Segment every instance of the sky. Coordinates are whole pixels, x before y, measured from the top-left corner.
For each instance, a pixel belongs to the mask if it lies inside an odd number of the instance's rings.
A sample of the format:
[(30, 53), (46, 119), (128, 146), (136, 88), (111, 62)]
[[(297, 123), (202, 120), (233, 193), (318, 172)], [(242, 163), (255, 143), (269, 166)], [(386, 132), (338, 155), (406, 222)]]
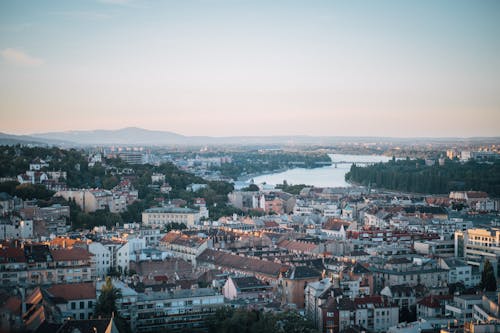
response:
[(23, 134), (75, 130), (114, 129), (132, 126), (155, 130), (164, 130), (186, 135), (230, 136), (235, 135), (390, 136), (401, 137), (500, 136), (500, 0), (418, 0), (280, 1), (211, 0), (147, 1), (136, 0), (8, 1), (0, 1), (0, 133)]

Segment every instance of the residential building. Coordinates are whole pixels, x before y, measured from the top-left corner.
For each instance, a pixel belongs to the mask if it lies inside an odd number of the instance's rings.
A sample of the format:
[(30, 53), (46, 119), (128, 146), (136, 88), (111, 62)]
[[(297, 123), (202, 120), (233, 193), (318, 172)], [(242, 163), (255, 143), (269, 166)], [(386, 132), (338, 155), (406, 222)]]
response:
[(482, 295), (472, 294), (474, 295), (454, 295), (452, 301), (448, 302), (445, 306), (445, 314), (450, 315), (461, 323), (473, 320), (473, 309), (474, 305), (478, 305), (482, 304)]
[(224, 285), (222, 289), (224, 297), (230, 300), (235, 300), (248, 299), (265, 301), (270, 300), (273, 298), (274, 293), (271, 286), (261, 281), (253, 276), (242, 276), (238, 277), (234, 276), (229, 276)]
[(463, 257), (467, 264), (477, 268), (481, 271), (486, 260), (489, 260), (494, 270), (495, 274), (498, 278), (500, 259), (500, 229), (496, 228), (486, 229), (475, 228), (464, 231), (455, 231), (455, 256), (459, 257)]
[(353, 299), (342, 297), (330, 297), (326, 303), (321, 306), (322, 312), (322, 322), (320, 326), (323, 333), (324, 332), (339, 333), (350, 327), (355, 325), (360, 326), (371, 332), (386, 332), (391, 327), (396, 325), (399, 321), (399, 309), (397, 305), (392, 304), (378, 296), (366, 297)]
[(142, 214), (142, 221), (144, 225), (153, 227), (158, 228), (163, 228), (167, 225), (173, 223), (182, 223), (188, 227), (194, 227), (198, 221), (199, 217), (198, 212), (192, 209), (186, 208), (182, 208), (171, 206), (165, 206), (167, 207), (152, 208), (145, 210)]
[(122, 245), (116, 252), (116, 268), (121, 272), (125, 273), (129, 272), (130, 266), (130, 261), (137, 261), (137, 257), (144, 248), (146, 248), (146, 243), (144, 238), (132, 238), (127, 240), (127, 242)]
[(63, 317), (77, 319), (81, 320), (86, 319), (91, 319), (92, 315), (93, 315), (96, 302), (96, 288), (94, 282), (89, 282), (85, 283), (55, 284), (47, 288), (46, 290), (56, 305), (60, 310)]
[(88, 250), (92, 255), (91, 263), (95, 273), (95, 277), (102, 278), (106, 277), (110, 270), (112, 266), (112, 260), (110, 250), (102, 244), (98, 242), (93, 242), (88, 245)]
[(305, 266), (296, 266), (284, 273), (282, 278), (281, 285), (283, 291), (282, 296), (282, 304), (295, 305), (299, 309), (303, 309), (305, 306), (305, 288), (308, 283), (319, 281), (323, 275), (315, 269)]
[(205, 250), (212, 247), (212, 241), (208, 238), (203, 238), (198, 236), (190, 235), (186, 235), (179, 231), (170, 231), (160, 240), (159, 244), (159, 248), (170, 253), (174, 256), (195, 264), (197, 255), (198, 256)]
[[(188, 289), (159, 292), (138, 293), (135, 298), (135, 302), (129, 305), (131, 316), (131, 327), (133, 332), (174, 331), (189, 331), (206, 330), (208, 326), (207, 319), (214, 314), (216, 310), (224, 305), (224, 296), (209, 288), (201, 288), (197, 289)], [(119, 307), (119, 312), (124, 311)]]

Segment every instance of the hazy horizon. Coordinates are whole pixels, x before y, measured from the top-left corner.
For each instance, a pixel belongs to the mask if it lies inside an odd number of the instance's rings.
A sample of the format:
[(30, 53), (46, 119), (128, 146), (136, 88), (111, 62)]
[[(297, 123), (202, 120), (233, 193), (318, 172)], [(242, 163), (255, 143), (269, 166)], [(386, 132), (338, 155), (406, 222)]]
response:
[(339, 136), (407, 138), (500, 137), (500, 2), (492, 0), (476, 1), (455, 0), (402, 2), (398, 1), (241, 1), (219, 0), (157, 2), (145, 0), (97, 0), (79, 1), (1, 2), (0, 7), (0, 133), (22, 134), (135, 127), (172, 132), (187, 136)]

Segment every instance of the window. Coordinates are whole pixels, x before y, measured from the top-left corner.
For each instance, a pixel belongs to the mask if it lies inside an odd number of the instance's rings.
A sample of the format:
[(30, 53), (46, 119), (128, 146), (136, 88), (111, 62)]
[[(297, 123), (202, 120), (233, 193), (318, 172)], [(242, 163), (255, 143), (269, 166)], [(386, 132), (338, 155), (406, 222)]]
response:
[(71, 302), (71, 309), (74, 310), (76, 309), (76, 302)]
[(88, 307), (90, 310), (93, 306), (93, 302), (92, 301), (88, 301)]
[(85, 305), (84, 306), (84, 301), (80, 301), (80, 307), (78, 308), (83, 309), (84, 309)]
[(79, 317), (80, 315), (80, 320), (86, 319), (84, 317), (84, 313), (80, 313)]

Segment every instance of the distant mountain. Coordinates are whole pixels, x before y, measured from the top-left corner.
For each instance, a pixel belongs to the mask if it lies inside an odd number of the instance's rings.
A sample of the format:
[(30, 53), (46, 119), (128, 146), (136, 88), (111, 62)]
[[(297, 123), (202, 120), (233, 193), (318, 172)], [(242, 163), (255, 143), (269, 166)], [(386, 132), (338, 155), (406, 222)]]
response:
[(73, 142), (82, 145), (103, 145), (116, 144), (139, 145), (151, 145), (174, 144), (180, 144), (185, 138), (184, 136), (170, 132), (164, 131), (154, 131), (133, 127), (130, 127), (117, 130), (103, 130), (81, 131), (54, 132), (48, 133), (31, 134), (34, 137), (40, 139), (52, 139), (68, 142)]
[[(0, 145), (14, 145), (18, 144), (25, 145), (64, 145), (65, 142), (59, 140), (51, 139), (36, 138), (32, 136), (24, 135), (15, 135), (3, 133), (0, 132)], [(67, 143), (70, 144), (72, 143)]]
[(199, 136), (185, 136), (167, 131), (155, 131), (134, 127), (122, 128), (124, 129), (112, 130), (70, 131), (32, 134), (26, 137), (34, 141), (49, 142), (53, 144), (82, 145), (111, 145), (115, 144), (128, 145), (156, 146), (165, 145), (262, 145), (325, 145), (345, 143), (421, 143), (452, 144), (460, 142), (499, 142), (500, 138), (496, 137), (492, 138), (402, 138), (380, 137), (314, 136), (243, 136), (221, 137)]

